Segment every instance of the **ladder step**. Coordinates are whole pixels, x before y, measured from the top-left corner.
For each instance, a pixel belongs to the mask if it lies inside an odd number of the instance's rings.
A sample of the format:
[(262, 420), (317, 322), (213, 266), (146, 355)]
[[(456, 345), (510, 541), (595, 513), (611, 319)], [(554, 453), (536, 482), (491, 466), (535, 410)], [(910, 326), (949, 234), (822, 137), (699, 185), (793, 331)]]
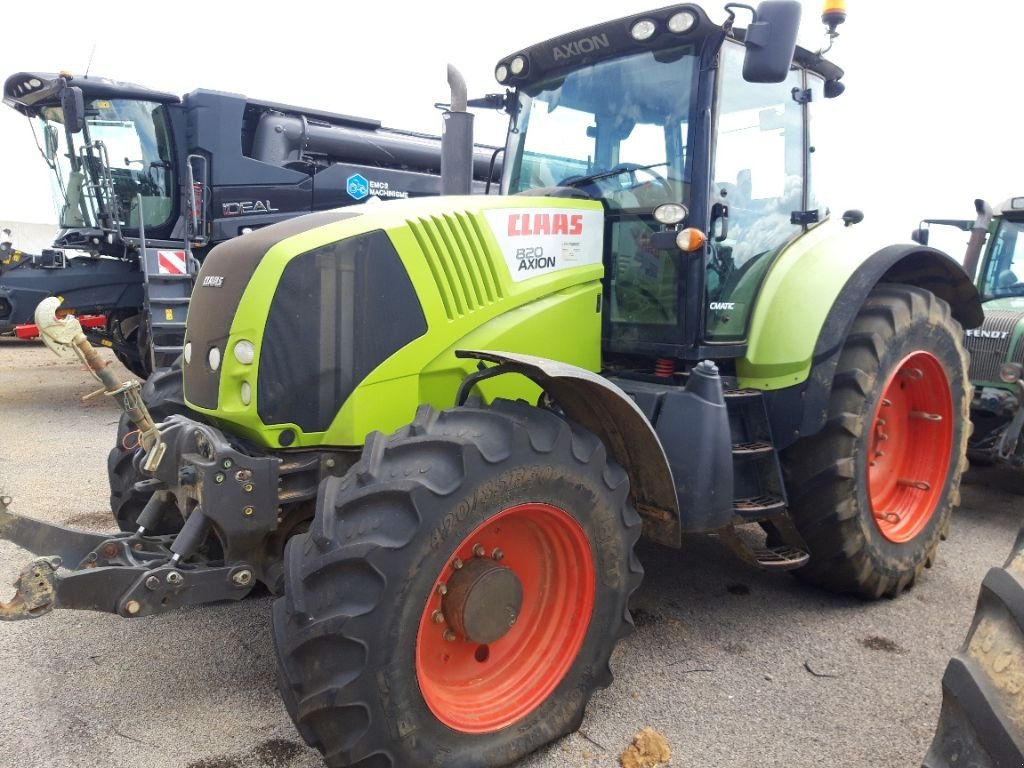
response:
[(762, 396), (761, 390), (751, 389), (728, 389), (723, 392), (724, 397), (731, 400), (755, 399)]
[(186, 322), (184, 321), (179, 322), (161, 321), (154, 321), (150, 324), (154, 331), (167, 329), (178, 330), (186, 328)]
[(809, 554), (801, 549), (785, 546), (771, 547), (752, 548), (752, 553), (759, 567), (766, 569), (788, 570), (800, 567), (809, 560)]
[(170, 306), (184, 306), (190, 303), (190, 297), (170, 297), (166, 298), (160, 297), (154, 297), (150, 296), (150, 304), (157, 303)]
[(770, 454), (774, 449), (771, 443), (763, 441), (746, 441), (732, 444), (732, 452), (734, 456), (744, 456)]
[(177, 274), (173, 275), (169, 274), (151, 273), (147, 273), (147, 279), (152, 282), (177, 282), (186, 280), (191, 281), (194, 277), (190, 274)]
[(790, 529), (789, 522), (780, 515), (774, 519), (783, 523), (781, 535), (776, 530), (769, 534), (763, 542), (752, 542), (750, 534), (740, 534), (735, 526), (728, 526), (717, 531), (718, 536), (740, 559), (759, 568), (775, 570), (790, 570), (804, 565), (809, 559), (809, 554), (801, 537)]
[(734, 512), (746, 518), (761, 518), (772, 515), (785, 509), (786, 503), (782, 497), (770, 494), (759, 496), (734, 500)]
[(179, 354), (182, 352), (183, 348), (182, 346), (164, 346), (154, 345), (152, 348), (156, 353)]

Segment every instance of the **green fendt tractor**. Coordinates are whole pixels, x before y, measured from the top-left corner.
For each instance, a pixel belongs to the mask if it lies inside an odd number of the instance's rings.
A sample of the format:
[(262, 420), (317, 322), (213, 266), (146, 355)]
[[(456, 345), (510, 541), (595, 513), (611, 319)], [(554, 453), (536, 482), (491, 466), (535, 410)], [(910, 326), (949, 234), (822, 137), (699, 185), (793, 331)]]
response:
[[(921, 224), (950, 225), (971, 234), (964, 258), (964, 269), (973, 277), (977, 271), (976, 282), (984, 308), (984, 321), (980, 327), (966, 331), (965, 343), (971, 358), (969, 377), (975, 389), (970, 412), (974, 428), (968, 442), (968, 455), (971, 461), (984, 464), (998, 463), (1017, 467), (1024, 466), (1024, 442), (1020, 439), (1024, 424), (1024, 306), (1024, 197), (1012, 197), (994, 209), (981, 199), (974, 200), (976, 216), (974, 220), (928, 219)], [(928, 243), (928, 228), (923, 226), (912, 234), (912, 238), (923, 244)]]
[[(205, 259), (190, 306), (180, 380), (188, 410), (152, 424), (135, 390), (86, 357), (140, 426), (136, 490), (148, 498), (131, 531), (113, 537), (74, 532), (3, 512), (1, 534), (42, 555), (23, 572), (14, 601), (0, 607), (7, 618), (28, 618), (55, 608), (85, 608), (141, 618), (185, 605), (244, 597), (258, 581), (277, 594), (273, 619), (281, 694), (301, 733), (334, 766), (500, 766), (578, 727), (594, 689), (610, 684), (609, 655), (632, 626), (628, 604), (643, 575), (633, 547), (641, 536), (678, 548), (684, 533), (714, 533), (750, 562), (839, 592), (894, 597), (915, 581), (946, 532), (964, 464), (969, 384), (961, 331), (983, 319), (976, 290), (957, 263), (929, 247), (876, 242), (855, 210), (832, 219), (815, 194), (810, 113), (843, 91), (841, 68), (796, 45), (800, 4), (773, 0), (752, 8), (731, 3), (723, 26), (692, 4), (673, 5), (572, 32), (501, 58), (494, 73), (506, 94), (486, 99), (511, 115), (500, 196), (457, 195), (319, 212), (219, 244)], [(453, 97), (444, 151), (447, 189), (468, 191), (470, 145), (463, 95)], [(60, 342), (89, 351), (66, 321), (51, 321)], [(834, 5), (823, 17), (832, 37), (843, 15)], [(732, 27), (735, 12), (754, 13), (745, 31)], [(172, 518), (174, 533), (149, 535)]]

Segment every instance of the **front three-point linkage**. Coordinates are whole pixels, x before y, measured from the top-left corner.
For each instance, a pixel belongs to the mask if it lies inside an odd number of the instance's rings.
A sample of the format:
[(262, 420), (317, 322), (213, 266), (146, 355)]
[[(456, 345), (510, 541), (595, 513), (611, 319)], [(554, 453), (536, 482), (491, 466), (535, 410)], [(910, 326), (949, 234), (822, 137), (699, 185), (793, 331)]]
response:
[[(0, 620), (33, 619), (59, 607), (116, 613), (126, 617), (149, 615), (187, 605), (245, 597), (255, 584), (255, 570), (244, 564), (209, 566), (200, 558), (189, 559), (198, 549), (209, 528), (200, 511), (178, 536), (146, 536), (165, 505), (174, 503), (169, 490), (156, 490), (140, 517), (138, 531), (108, 536), (52, 524), (11, 513), (9, 497), (0, 497), (0, 537), (38, 555), (19, 575), (13, 600), (0, 604)], [(115, 397), (140, 431), (140, 443), (144, 451), (143, 468), (152, 472), (159, 468), (167, 447), (140, 397), (138, 381), (119, 382), (85, 337), (73, 315), (57, 319), (58, 298), (45, 299), (36, 310), (36, 322), (44, 341), (57, 355), (73, 349), (104, 387), (96, 393)]]

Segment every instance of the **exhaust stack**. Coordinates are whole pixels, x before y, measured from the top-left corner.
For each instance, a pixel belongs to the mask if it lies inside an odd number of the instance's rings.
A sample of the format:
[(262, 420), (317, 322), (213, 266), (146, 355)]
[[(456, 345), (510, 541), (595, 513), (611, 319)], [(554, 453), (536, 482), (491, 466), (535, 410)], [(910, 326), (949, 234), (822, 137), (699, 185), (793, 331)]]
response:
[(975, 206), (977, 217), (971, 229), (970, 236), (964, 259), (963, 267), (972, 280), (975, 280), (979, 258), (983, 248), (990, 223), (994, 214), (991, 206), (981, 199), (975, 199)]
[(443, 111), (441, 158), (441, 195), (465, 195), (471, 192), (473, 157), (473, 115), (467, 111), (467, 88), (464, 77), (453, 65), (449, 64), (447, 68), (447, 78), (451, 91), (451, 102), (448, 110)]

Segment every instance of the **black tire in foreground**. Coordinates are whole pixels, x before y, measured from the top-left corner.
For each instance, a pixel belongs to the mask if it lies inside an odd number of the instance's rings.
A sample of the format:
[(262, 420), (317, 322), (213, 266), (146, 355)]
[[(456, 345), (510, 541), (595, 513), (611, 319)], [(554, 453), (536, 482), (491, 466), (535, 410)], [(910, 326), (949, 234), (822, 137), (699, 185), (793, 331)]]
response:
[(825, 427), (817, 434), (798, 441), (782, 454), (793, 521), (809, 546), (811, 560), (794, 574), (800, 578), (837, 592), (857, 594), (867, 598), (895, 597), (913, 584), (924, 567), (930, 567), (940, 540), (946, 536), (952, 508), (959, 503), (959, 481), (965, 466), (969, 400), (968, 364), (959, 324), (951, 316), (948, 305), (929, 291), (902, 284), (880, 284), (873, 290), (853, 322), (843, 346), (833, 382)]
[[(134, 485), (145, 478), (136, 467), (135, 458), (139, 452), (132, 434), (136, 428), (123, 412), (119, 421), (116, 443), (108, 455), (108, 475), (111, 509), (115, 520), (121, 530), (134, 532), (137, 528), (137, 519), (151, 494), (137, 490)], [(141, 396), (155, 422), (159, 422), (174, 414), (193, 414), (184, 402), (181, 358), (170, 367), (158, 370), (149, 377), (141, 391)], [(176, 533), (181, 527), (181, 519), (165, 516), (151, 533), (158, 535)]]
[(592, 693), (612, 681), (608, 660), (617, 642), (633, 628), (627, 604), (643, 573), (633, 550), (642, 525), (628, 498), (628, 478), (596, 437), (550, 412), (519, 403), (498, 400), (491, 408), (472, 405), (439, 412), (423, 407), (412, 424), (388, 437), (376, 432), (368, 438), (361, 459), (345, 476), (323, 482), (311, 531), (294, 537), (286, 548), (285, 596), (274, 603), (273, 622), (282, 697), (303, 737), (323, 753), (329, 765), (368, 768), (505, 766), (579, 726)]
[(961, 650), (950, 661), (942, 679), (943, 701), (936, 733), (923, 764), (925, 768), (1018, 768), (1024, 764), (1024, 528), (1003, 568), (991, 568), (983, 580), (973, 621)]

